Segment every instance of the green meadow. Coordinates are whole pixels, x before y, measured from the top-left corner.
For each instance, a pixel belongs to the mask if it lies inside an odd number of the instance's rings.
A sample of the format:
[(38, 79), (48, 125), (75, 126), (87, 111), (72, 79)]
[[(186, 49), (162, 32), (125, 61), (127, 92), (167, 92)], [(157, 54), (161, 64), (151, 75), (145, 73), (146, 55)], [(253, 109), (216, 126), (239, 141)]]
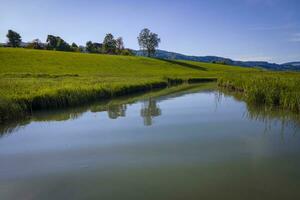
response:
[(286, 72), (271, 72), (258, 69), (240, 67), (217, 64), (184, 61), (162, 60), (151, 58), (131, 56), (126, 56), (91, 54), (38, 50), (34, 50), (13, 48), (0, 48), (0, 122), (7, 120), (25, 116), (35, 110), (65, 107), (83, 104), (87, 102), (115, 97), (144, 91), (148, 91), (154, 88), (163, 88), (173, 84), (189, 82), (197, 82), (213, 80), (217, 79), (220, 86), (242, 92), (245, 96), (245, 100), (277, 106), (278, 105), (299, 112), (300, 89), (296, 86), (300, 83), (300, 76), (298, 73)]

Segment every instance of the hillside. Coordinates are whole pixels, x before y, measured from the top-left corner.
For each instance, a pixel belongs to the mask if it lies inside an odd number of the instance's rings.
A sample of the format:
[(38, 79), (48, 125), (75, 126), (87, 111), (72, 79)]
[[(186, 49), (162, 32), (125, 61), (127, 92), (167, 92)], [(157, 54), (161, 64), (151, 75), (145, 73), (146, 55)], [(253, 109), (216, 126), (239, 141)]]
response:
[(62, 107), (81, 104), (87, 101), (127, 94), (150, 89), (154, 87), (166, 87), (169, 81), (173, 82), (186, 80), (194, 78), (217, 78), (226, 74), (238, 74), (258, 71), (253, 69), (206, 63), (183, 61), (175, 61), (154, 59), (142, 57), (136, 57), (90, 54), (35, 50), (4, 48), (0, 48), (0, 121), (11, 115), (18, 115), (25, 111), (57, 107)]
[[(162, 50), (158, 50), (155, 55), (156, 58), (166, 59), (179, 60), (183, 60), (201, 62), (213, 63), (214, 62), (220, 62), (225, 63), (229, 65), (238, 66), (249, 67), (253, 68), (258, 67), (263, 68), (268, 70), (285, 71), (300, 71), (300, 62), (293, 62), (281, 64), (271, 63), (263, 61), (237, 61), (227, 58), (215, 56), (190, 56), (186, 55)], [(142, 56), (144, 52), (140, 51), (135, 51), (136, 55)]]

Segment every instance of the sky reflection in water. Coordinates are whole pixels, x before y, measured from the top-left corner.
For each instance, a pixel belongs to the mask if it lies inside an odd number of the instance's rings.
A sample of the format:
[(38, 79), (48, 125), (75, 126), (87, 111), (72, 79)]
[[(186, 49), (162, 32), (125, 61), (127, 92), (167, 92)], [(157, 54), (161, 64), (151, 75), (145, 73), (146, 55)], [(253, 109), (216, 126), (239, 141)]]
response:
[(4, 133), (0, 140), (0, 199), (75, 199), (185, 199), (213, 198), (232, 199), (276, 199), (300, 197), (299, 187), (300, 181), (300, 140), (299, 121), (297, 115), (282, 111), (258, 107), (239, 101), (239, 97), (221, 93), (215, 90), (195, 86), (188, 89), (168, 92), (161, 96), (157, 94), (133, 97), (61, 111), (37, 113), (23, 125), (17, 124), (2, 128)]

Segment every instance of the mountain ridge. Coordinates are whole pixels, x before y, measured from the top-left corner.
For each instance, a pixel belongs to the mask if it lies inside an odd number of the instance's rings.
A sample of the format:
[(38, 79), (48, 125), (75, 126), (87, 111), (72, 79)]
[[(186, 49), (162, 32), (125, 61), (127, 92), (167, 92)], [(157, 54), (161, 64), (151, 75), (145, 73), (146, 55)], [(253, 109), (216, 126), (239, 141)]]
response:
[[(269, 70), (284, 71), (300, 71), (300, 62), (289, 62), (281, 64), (266, 62), (268, 61), (240, 61), (222, 57), (216, 56), (193, 56), (162, 50), (157, 50), (154, 56), (156, 58), (164, 59), (177, 60), (183, 60), (201, 62), (217, 63), (230, 65), (246, 67), (256, 67), (265, 69)], [(138, 56), (144, 56), (144, 52), (140, 50), (134, 50), (134, 53)]]

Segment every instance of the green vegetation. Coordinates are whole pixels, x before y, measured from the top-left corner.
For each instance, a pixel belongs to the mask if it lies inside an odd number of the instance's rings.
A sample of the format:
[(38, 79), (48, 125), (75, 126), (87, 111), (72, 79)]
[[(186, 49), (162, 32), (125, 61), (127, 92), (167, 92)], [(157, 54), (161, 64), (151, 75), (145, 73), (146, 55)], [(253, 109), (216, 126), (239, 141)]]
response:
[(89, 54), (51, 51), (30, 50), (25, 49), (0, 48), (0, 121), (3, 121), (18, 117), (22, 117), (33, 110), (63, 107), (82, 104), (90, 101), (144, 91), (159, 88), (166, 87), (170, 84), (174, 84), (186, 81), (194, 82), (199, 81), (199, 78), (216, 78), (225, 73), (237, 72), (238, 73), (246, 73), (253, 70), (249, 69), (204, 63), (173, 61), (167, 61), (142, 57)]
[[(110, 32), (104, 38), (103, 43), (99, 43), (90, 41), (87, 41), (86, 46), (78, 46), (74, 41), (71, 45), (61, 38), (62, 37), (52, 35), (48, 35), (45, 43), (38, 39), (34, 39), (34, 40), (28, 43), (23, 43), (22, 47), (28, 49), (47, 50), (60, 51), (71, 52), (94, 53), (100, 54), (123, 55), (133, 55), (133, 51), (129, 49), (126, 49), (122, 37), (115, 38)], [(8, 42), (3, 46), (8, 47), (20, 47), (22, 42), (20, 34), (12, 30), (8, 30), (7, 36)], [(157, 46), (158, 48), (158, 42), (155, 47), (153, 45), (157, 40), (161, 40), (157, 38), (157, 34), (151, 33), (148, 38), (146, 38), (147, 42), (147, 46), (149, 49), (151, 45), (151, 52), (154, 53)], [(143, 29), (149, 31), (148, 29)]]
[(12, 47), (19, 47), (21, 42), (21, 36), (16, 32), (12, 30), (8, 30), (8, 32), (6, 36), (7, 36), (8, 40), (8, 45), (10, 45)]
[(241, 92), (243, 100), (247, 101), (251, 104), (259, 105), (263, 105), (267, 106), (271, 108), (279, 107), (285, 109), (290, 110), (294, 112), (299, 113), (300, 109), (300, 73), (284, 72), (259, 72), (261, 73), (238, 74), (233, 75), (229, 76), (224, 76), (218, 80), (218, 85), (226, 88), (230, 90)]
[(161, 40), (156, 33), (152, 33), (149, 29), (145, 28), (140, 33), (138, 38), (138, 42), (140, 47), (140, 49), (144, 51), (148, 57), (150, 57), (154, 55), (157, 47), (158, 47)]
[(194, 82), (209, 81), (218, 79), (219, 85), (228, 88), (243, 92), (245, 100), (258, 103), (262, 103), (274, 106), (281, 106), (288, 109), (299, 112), (300, 98), (300, 93), (297, 86), (300, 81), (298, 73), (292, 73), (288, 72), (284, 73), (263, 71), (258, 69), (245, 68), (219, 64), (168, 60), (164, 60), (142, 57), (109, 55), (89, 54), (67, 52), (49, 51), (8, 48), (0, 48), (0, 122), (25, 116), (35, 110), (66, 107), (80, 104), (101, 99), (106, 99), (117, 96), (152, 90), (154, 88), (163, 88), (168, 86), (185, 82)]
[[(191, 84), (183, 84), (176, 86), (163, 89), (157, 89), (150, 92), (127, 95), (116, 98), (102, 100), (104, 101), (92, 102), (74, 107), (68, 107), (59, 109), (55, 109), (44, 111), (44, 110), (33, 112), (30, 118), (20, 119), (16, 120), (0, 125), (0, 137), (2, 136), (1, 134), (8, 134), (12, 132), (16, 129), (23, 126), (28, 124), (33, 121), (37, 122), (46, 121), (62, 121), (70, 119), (75, 119), (81, 116), (83, 113), (88, 111), (93, 112), (100, 112), (107, 111), (107, 113), (112, 112), (117, 108), (121, 108), (128, 104), (132, 104), (140, 100), (145, 101), (159, 97), (162, 98), (177, 97), (189, 93), (198, 92), (202, 90), (209, 90), (216, 87), (216, 82), (209, 82), (211, 83)], [(116, 111), (119, 112), (119, 110)]]

